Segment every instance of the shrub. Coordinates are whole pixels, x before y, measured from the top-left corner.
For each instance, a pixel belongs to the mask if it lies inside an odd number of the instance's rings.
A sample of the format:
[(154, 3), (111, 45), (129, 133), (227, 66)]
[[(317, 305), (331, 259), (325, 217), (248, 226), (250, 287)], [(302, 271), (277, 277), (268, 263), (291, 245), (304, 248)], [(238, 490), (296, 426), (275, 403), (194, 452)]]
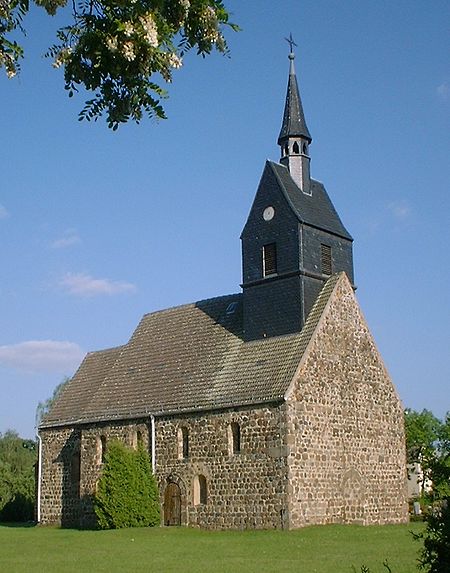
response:
[(450, 570), (450, 498), (444, 498), (438, 505), (434, 507), (426, 517), (427, 525), (426, 531), (422, 534), (416, 536), (416, 538), (423, 539), (423, 547), (419, 561), (419, 568), (430, 573), (448, 573)]
[(4, 505), (0, 513), (0, 520), (6, 522), (23, 522), (32, 521), (34, 518), (34, 499), (28, 495), (19, 492), (14, 494), (14, 497)]
[(119, 441), (111, 441), (106, 452), (102, 475), (98, 483), (97, 491), (94, 497), (94, 508), (99, 528), (106, 529), (153, 526), (159, 524), (160, 520), (159, 503), (159, 495), (155, 479), (152, 473), (149, 456), (141, 446), (136, 450), (127, 447)]

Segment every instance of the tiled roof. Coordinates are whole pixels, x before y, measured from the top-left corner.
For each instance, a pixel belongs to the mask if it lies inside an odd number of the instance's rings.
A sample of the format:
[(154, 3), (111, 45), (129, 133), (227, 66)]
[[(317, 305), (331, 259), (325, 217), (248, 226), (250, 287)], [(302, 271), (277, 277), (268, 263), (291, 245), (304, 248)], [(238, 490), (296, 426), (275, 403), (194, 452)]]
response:
[(300, 221), (304, 223), (330, 232), (350, 240), (352, 240), (351, 236), (345, 228), (328, 195), (323, 184), (315, 180), (311, 180), (311, 195), (306, 194), (301, 192), (293, 180), (287, 167), (268, 160), (265, 166), (271, 168), (281, 189)]
[(87, 354), (74, 376), (62, 390), (55, 402), (50, 413), (44, 416), (41, 426), (62, 421), (65, 423), (77, 422), (81, 412), (88, 406), (105, 377), (110, 372), (112, 367), (116, 361), (123, 347), (121, 346), (114, 348), (95, 352), (91, 352)]
[(127, 344), (121, 347), (88, 354), (76, 373), (41, 424), (42, 428), (68, 424), (131, 418), (155, 414), (214, 409), (281, 400), (288, 388), (294, 374), (341, 273), (330, 278), (323, 288), (302, 331), (295, 334), (247, 342), (242, 340), (242, 298), (239, 294), (215, 298), (145, 315)]

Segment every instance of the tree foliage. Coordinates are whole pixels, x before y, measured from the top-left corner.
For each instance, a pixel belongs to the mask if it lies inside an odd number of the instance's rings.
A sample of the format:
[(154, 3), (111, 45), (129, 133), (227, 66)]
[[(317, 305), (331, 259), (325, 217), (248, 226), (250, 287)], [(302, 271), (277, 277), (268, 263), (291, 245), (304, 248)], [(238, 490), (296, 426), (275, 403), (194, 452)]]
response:
[(425, 458), (432, 456), (435, 450), (435, 444), (438, 439), (442, 423), (432, 412), (425, 409), (420, 412), (410, 409), (405, 409), (405, 428), (406, 436), (407, 456), (408, 462), (412, 463), (416, 462), (420, 463)]
[[(118, 125), (131, 119), (139, 123), (144, 113), (159, 118), (166, 117), (160, 100), (167, 94), (155, 77), (171, 83), (173, 70), (181, 67), (183, 57), (188, 50), (195, 48), (199, 55), (205, 56), (215, 49), (223, 53), (228, 52), (224, 34), (225, 25), (237, 30), (237, 26), (229, 22), (229, 15), (221, 0), (72, 0), (71, 21), (57, 31), (57, 43), (50, 47), (47, 55), (53, 58), (53, 67), (64, 67), (65, 88), (71, 97), (81, 86), (95, 95), (85, 103), (78, 119), (96, 120), (105, 113), (109, 128), (117, 129)], [(16, 42), (8, 39), (8, 35), (22, 26), (23, 19), (29, 8), (29, 0), (0, 0), (0, 67), (4, 66), (8, 77), (16, 75), (23, 50)], [(37, 5), (41, 6), (51, 15), (67, 4), (67, 0), (34, 0)]]
[(423, 481), (429, 480), (432, 484), (431, 501), (443, 498), (450, 495), (449, 473), (450, 469), (450, 411), (442, 422), (428, 410), (418, 412), (408, 408), (405, 412), (405, 424), (407, 459), (408, 463), (420, 463), (423, 471)]
[(440, 501), (439, 505), (430, 512), (427, 517), (427, 525), (425, 533), (419, 536), (424, 542), (419, 561), (419, 567), (429, 573), (448, 573), (450, 570), (450, 496)]
[(427, 495), (428, 509), (425, 515), (426, 526), (425, 533), (415, 536), (423, 542), (423, 547), (420, 554), (419, 567), (429, 573), (447, 573), (450, 569), (450, 411), (442, 422), (429, 411), (416, 412), (412, 410), (405, 410), (405, 421), (408, 463), (417, 462), (421, 464), (425, 477), (431, 481), (432, 487), (431, 492)]
[(94, 509), (97, 519), (98, 526), (102, 529), (111, 529), (131, 527), (153, 526), (159, 524), (160, 519), (159, 506), (159, 496), (156, 481), (153, 475), (149, 456), (142, 446), (135, 450), (127, 447), (119, 441), (111, 441), (107, 448), (103, 470), (94, 499)]
[(442, 425), (441, 421), (431, 412), (425, 409), (420, 412), (415, 411), (411, 409), (406, 409), (404, 414), (406, 441), (407, 461), (409, 464), (420, 463), (422, 471), (422, 490), (425, 483), (431, 479), (432, 468), (437, 454), (437, 447)]
[(55, 402), (60, 395), (63, 390), (67, 385), (71, 379), (69, 377), (65, 377), (55, 388), (52, 394), (52, 396), (45, 400), (39, 402), (36, 408), (35, 421), (36, 428), (38, 428), (44, 416), (48, 413)]
[(34, 515), (35, 480), (36, 446), (34, 441), (20, 438), (16, 432), (9, 430), (2, 435), (0, 432), (0, 521), (28, 521), (33, 519)]
[(433, 485), (433, 490), (434, 494), (437, 499), (445, 499), (450, 500), (450, 412), (448, 412), (440, 427), (437, 445), (437, 453), (433, 461), (431, 470)]

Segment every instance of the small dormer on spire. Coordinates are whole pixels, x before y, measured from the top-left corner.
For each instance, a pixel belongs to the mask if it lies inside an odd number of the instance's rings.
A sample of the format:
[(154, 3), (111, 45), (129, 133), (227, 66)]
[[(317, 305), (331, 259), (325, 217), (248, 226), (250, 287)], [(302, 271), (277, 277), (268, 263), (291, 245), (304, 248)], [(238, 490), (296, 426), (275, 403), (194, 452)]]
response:
[(290, 45), (290, 51), (289, 55), (290, 65), (288, 85), (282, 125), (278, 139), (278, 143), (281, 148), (281, 158), (280, 162), (287, 167), (293, 180), (296, 183), (303, 193), (311, 195), (309, 146), (312, 139), (306, 124), (296, 77), (294, 62), (295, 56), (293, 52), (293, 46), (296, 46), (291, 34), (289, 39), (286, 39)]

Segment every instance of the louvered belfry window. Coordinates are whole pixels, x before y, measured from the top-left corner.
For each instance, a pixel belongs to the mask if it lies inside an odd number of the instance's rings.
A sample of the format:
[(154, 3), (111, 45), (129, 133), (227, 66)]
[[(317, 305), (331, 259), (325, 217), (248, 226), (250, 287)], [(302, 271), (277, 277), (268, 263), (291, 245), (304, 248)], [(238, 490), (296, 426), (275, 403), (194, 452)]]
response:
[(277, 273), (277, 258), (276, 243), (271, 243), (263, 246), (263, 277)]
[(325, 244), (321, 244), (321, 266), (322, 274), (327, 275), (332, 275), (332, 264), (331, 247)]

